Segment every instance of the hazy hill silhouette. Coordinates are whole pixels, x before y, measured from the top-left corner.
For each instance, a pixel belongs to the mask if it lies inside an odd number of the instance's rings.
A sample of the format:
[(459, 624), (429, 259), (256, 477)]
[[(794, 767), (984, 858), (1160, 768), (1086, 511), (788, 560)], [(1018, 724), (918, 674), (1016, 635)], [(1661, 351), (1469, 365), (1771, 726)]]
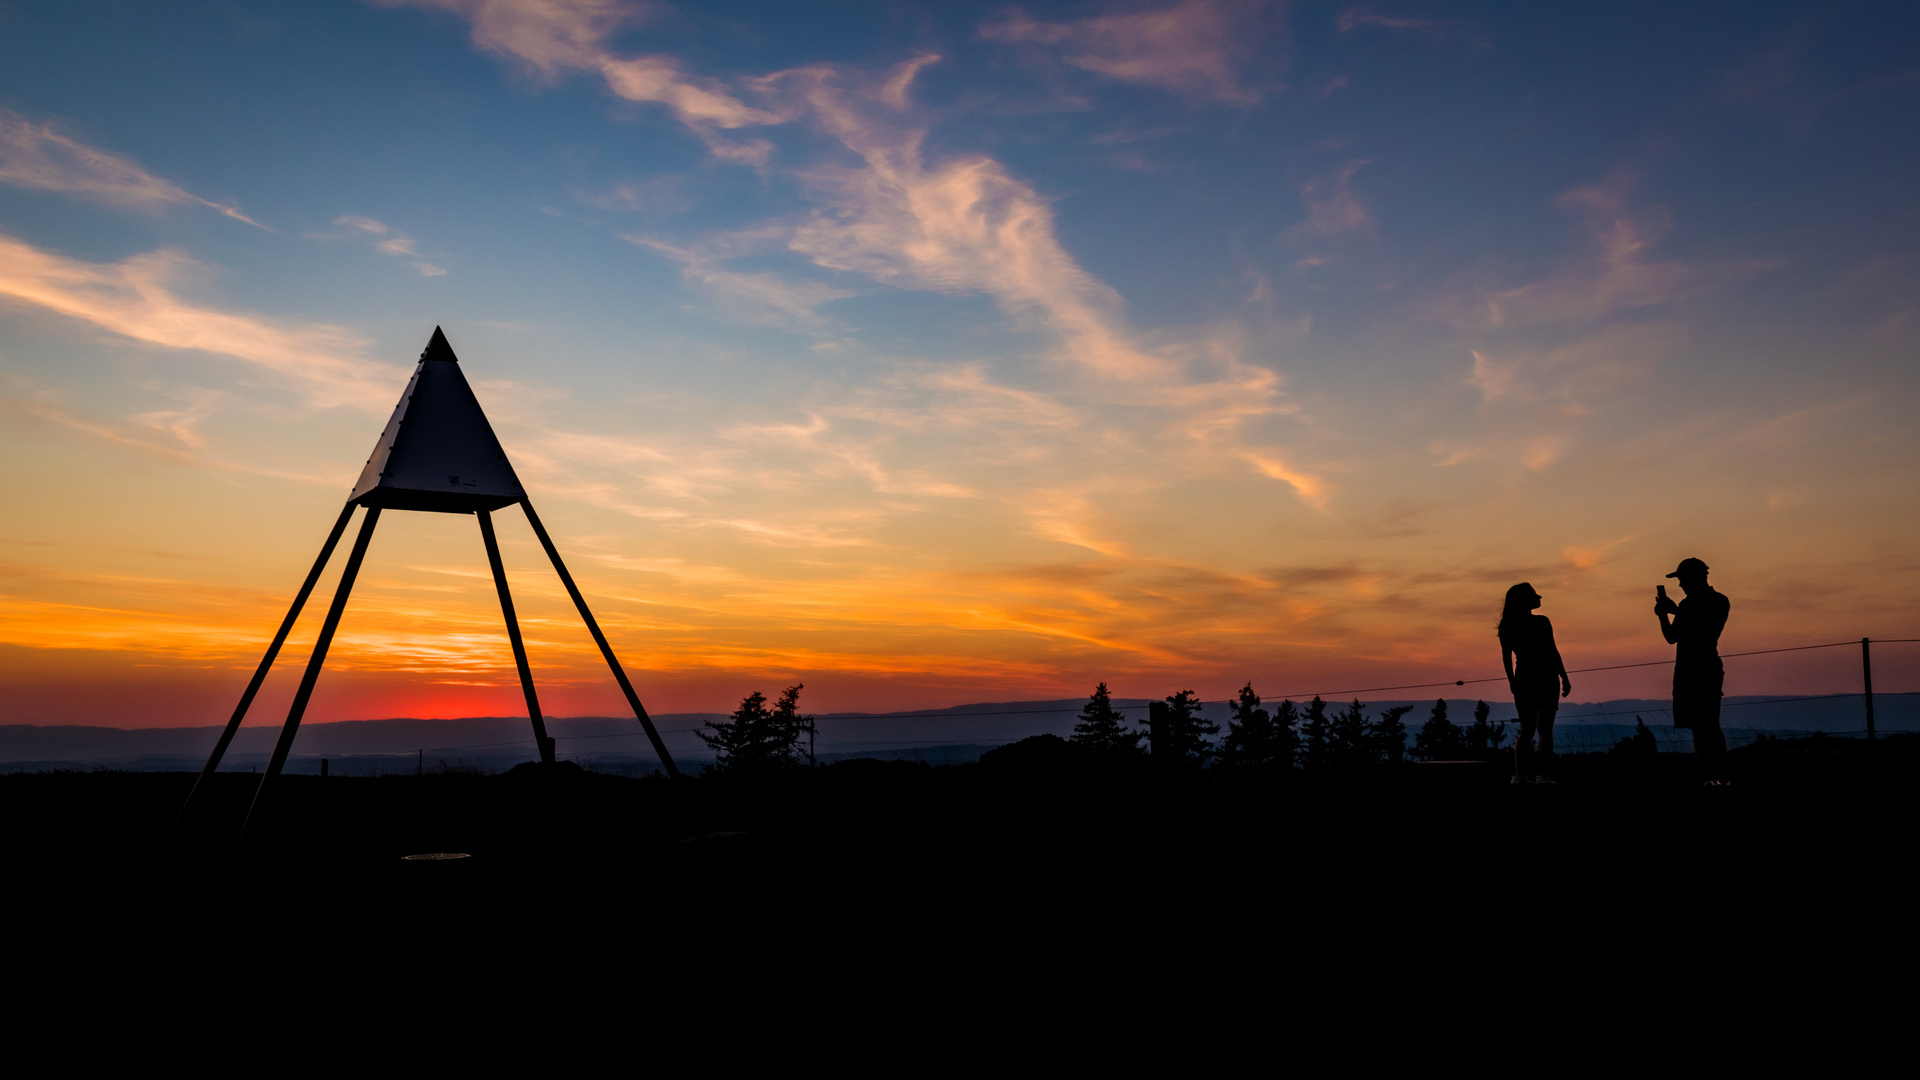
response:
[[(1084, 699), (979, 703), (887, 714), (826, 714), (820, 723), (819, 755), (822, 761), (874, 757), (946, 763), (975, 760), (988, 749), (1042, 733), (1070, 737)], [(423, 749), (428, 769), (445, 763), (498, 771), (529, 758), (533, 751), (525, 716), (444, 719), (398, 718), (304, 724), (289, 771), (317, 772), (319, 757), (329, 757), (334, 771), (393, 771), (411, 768)], [(147, 771), (198, 771), (220, 728), (214, 727), (122, 729), (114, 726), (0, 725), (0, 768), (24, 769), (111, 767)], [(1563, 752), (1602, 751), (1634, 733), (1636, 716), (1644, 717), (1666, 750), (1686, 749), (1686, 733), (1671, 729), (1664, 699), (1623, 699), (1564, 705), (1558, 727)], [(1737, 737), (1742, 731), (1855, 733), (1864, 725), (1859, 697), (1775, 699), (1727, 697), (1725, 726)], [(619, 770), (645, 772), (656, 759), (632, 717), (548, 718), (562, 754)], [(712, 757), (692, 731), (723, 713), (678, 713), (655, 717), (673, 753), (695, 767)], [(223, 767), (243, 772), (266, 761), (278, 726), (262, 724), (242, 728)], [(1880, 731), (1920, 730), (1920, 695), (1885, 694), (1876, 699)], [(1362, 702), (1369, 715), (1405, 704), (1424, 717), (1433, 699)], [(1131, 723), (1144, 725), (1145, 700), (1115, 698)], [(1463, 724), (1472, 718), (1474, 699), (1449, 699), (1451, 718)], [(1201, 713), (1224, 727), (1229, 715), (1226, 703), (1208, 703)], [(1490, 702), (1494, 722), (1514, 718), (1511, 703)]]

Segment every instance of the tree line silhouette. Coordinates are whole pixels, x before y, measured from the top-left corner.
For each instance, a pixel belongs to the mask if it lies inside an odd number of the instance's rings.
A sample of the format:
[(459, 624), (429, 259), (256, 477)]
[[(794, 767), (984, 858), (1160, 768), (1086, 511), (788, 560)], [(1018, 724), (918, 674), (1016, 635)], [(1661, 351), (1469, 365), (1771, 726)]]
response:
[[(1205, 716), (1197, 693), (1185, 689), (1155, 704), (1161, 745), (1153, 747), (1154, 730), (1131, 723), (1113, 703), (1106, 683), (1100, 682), (1084, 704), (1069, 741), (1092, 751), (1113, 755), (1166, 757), (1200, 767), (1237, 771), (1300, 767), (1311, 770), (1419, 760), (1481, 759), (1500, 750), (1506, 738), (1507, 722), (1489, 723), (1490, 705), (1479, 700), (1470, 727), (1451, 723), (1446, 699), (1437, 699), (1409, 747), (1405, 719), (1412, 706), (1389, 706), (1370, 718), (1358, 700), (1335, 712), (1317, 695), (1303, 708), (1286, 699), (1269, 711), (1249, 682), (1230, 703), (1226, 731)], [(812, 763), (816, 718), (798, 711), (801, 683), (786, 688), (770, 707), (763, 693), (751, 692), (725, 722), (710, 722), (697, 735), (717, 754), (713, 772), (761, 771)]]
[[(1312, 770), (1401, 762), (1409, 756), (1426, 761), (1480, 758), (1499, 750), (1506, 738), (1506, 722), (1489, 723), (1490, 706), (1482, 700), (1476, 704), (1473, 725), (1463, 728), (1448, 720), (1448, 702), (1439, 698), (1409, 748), (1405, 719), (1413, 706), (1392, 706), (1369, 718), (1359, 700), (1335, 712), (1317, 695), (1303, 709), (1289, 699), (1268, 710), (1249, 682), (1229, 704), (1227, 728), (1223, 738), (1219, 726), (1204, 716), (1197, 695), (1189, 689), (1164, 698), (1164, 711), (1156, 704), (1159, 745), (1152, 750), (1195, 766), (1233, 771), (1300, 767)], [(1097, 751), (1125, 755), (1147, 753), (1155, 733), (1129, 724), (1113, 705), (1105, 682), (1098, 684), (1083, 708), (1070, 741)]]

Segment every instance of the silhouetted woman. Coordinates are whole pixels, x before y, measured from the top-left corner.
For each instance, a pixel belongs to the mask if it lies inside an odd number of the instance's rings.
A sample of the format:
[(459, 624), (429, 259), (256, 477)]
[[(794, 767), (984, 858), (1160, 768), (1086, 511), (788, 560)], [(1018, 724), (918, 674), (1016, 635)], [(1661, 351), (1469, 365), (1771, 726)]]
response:
[[(1571, 684), (1554, 640), (1551, 622), (1545, 617), (1532, 614), (1543, 600), (1528, 582), (1514, 585), (1507, 591), (1498, 630), (1504, 666), (1517, 709), (1520, 731), (1514, 747), (1515, 771), (1511, 783), (1554, 783), (1540, 771), (1552, 752), (1552, 728), (1560, 698), (1571, 693)], [(1533, 743), (1537, 732), (1537, 752)]]

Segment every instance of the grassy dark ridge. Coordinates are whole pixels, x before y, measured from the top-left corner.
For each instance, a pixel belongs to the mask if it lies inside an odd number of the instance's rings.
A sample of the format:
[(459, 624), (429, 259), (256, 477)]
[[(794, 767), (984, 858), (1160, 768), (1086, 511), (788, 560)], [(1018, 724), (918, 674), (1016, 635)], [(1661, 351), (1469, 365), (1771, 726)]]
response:
[[(1895, 736), (1873, 744), (1825, 739), (1767, 743), (1732, 753), (1733, 787), (1701, 789), (1683, 756), (1563, 758), (1557, 787), (1510, 787), (1501, 762), (1380, 766), (1346, 774), (1163, 773), (1144, 761), (1101, 761), (1046, 746), (1007, 748), (970, 767), (862, 760), (766, 776), (630, 779), (561, 767), (523, 767), (508, 774), (281, 778), (244, 846), (232, 842), (258, 778), (221, 774), (166, 850), (160, 846), (192, 776), (103, 772), (0, 775), (0, 807), (17, 911), (65, 928), (123, 926), (129, 911), (188, 945), (330, 934), (409, 947), (452, 940), (615, 941), (652, 951), (739, 947), (750, 941), (909, 939), (931, 945), (983, 933), (1131, 940), (1183, 925), (1204, 948), (1333, 949), (1493, 941), (1530, 917), (1554, 940), (1707, 910), (1752, 930), (1809, 902), (1893, 915), (1920, 800), (1920, 737)], [(400, 858), (422, 852), (465, 852), (472, 858), (427, 864)]]

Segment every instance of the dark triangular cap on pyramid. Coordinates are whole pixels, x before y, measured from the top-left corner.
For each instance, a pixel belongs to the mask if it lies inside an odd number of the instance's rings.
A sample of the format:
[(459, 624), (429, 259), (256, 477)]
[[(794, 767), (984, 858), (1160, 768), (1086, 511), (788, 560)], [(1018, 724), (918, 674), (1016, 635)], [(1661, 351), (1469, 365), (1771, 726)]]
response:
[(525, 493), (440, 328), (436, 327), (415, 371), (348, 500), (369, 507), (459, 513), (496, 509), (523, 500)]

